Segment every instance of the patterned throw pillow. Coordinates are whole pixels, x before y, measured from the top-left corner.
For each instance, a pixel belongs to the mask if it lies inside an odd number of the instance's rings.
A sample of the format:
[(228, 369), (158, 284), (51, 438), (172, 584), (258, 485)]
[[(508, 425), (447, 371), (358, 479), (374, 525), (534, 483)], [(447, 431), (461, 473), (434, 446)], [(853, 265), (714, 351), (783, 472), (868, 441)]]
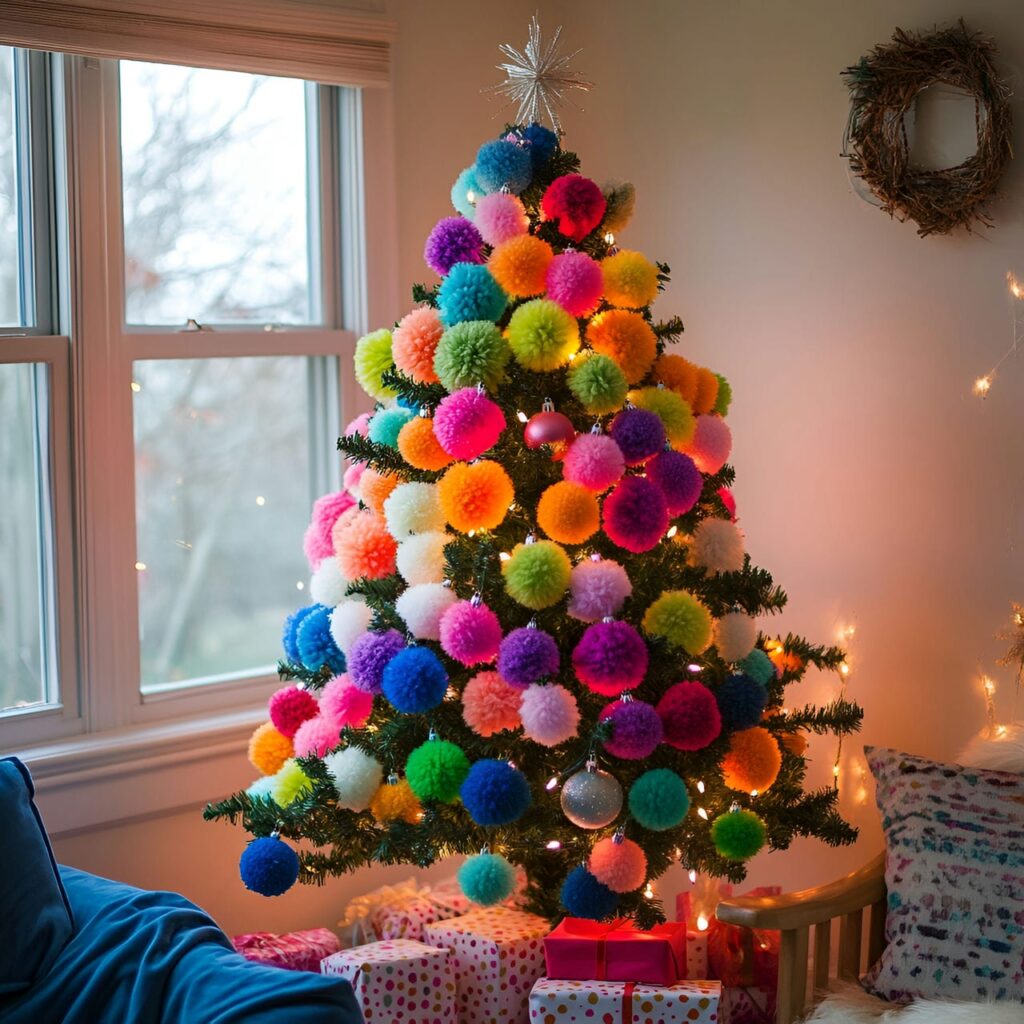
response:
[(889, 1001), (906, 1002), (915, 997), (967, 1000), (998, 999), (1024, 1003), (1024, 776), (943, 764), (885, 749), (866, 747), (867, 760), (877, 782), (877, 798), (886, 839), (886, 881), (888, 896), (885, 951), (864, 980), (866, 988)]

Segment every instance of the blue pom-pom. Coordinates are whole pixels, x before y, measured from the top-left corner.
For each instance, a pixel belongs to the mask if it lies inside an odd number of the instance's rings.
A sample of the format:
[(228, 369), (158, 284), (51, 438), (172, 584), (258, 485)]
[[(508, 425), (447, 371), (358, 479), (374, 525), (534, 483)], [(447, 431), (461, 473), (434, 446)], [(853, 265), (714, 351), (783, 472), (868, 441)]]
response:
[(748, 676), (741, 674), (734, 674), (718, 688), (715, 694), (724, 728), (730, 730), (742, 730), (754, 727), (760, 722), (767, 700), (767, 692), (763, 686)]
[[(460, 214), (470, 220), (475, 216), (475, 201), (487, 192), (476, 179), (475, 167), (471, 166), (461, 172), (452, 187), (451, 192), (451, 200), (454, 207)], [(469, 198), (472, 193), (473, 201)]]
[(305, 618), (317, 608), (322, 606), (314, 603), (299, 609), (286, 618), (283, 626), (282, 639), (282, 644), (287, 660), (293, 664), (301, 664), (301, 659), (297, 644), (297, 636), (298, 630)]
[(383, 670), (382, 685), (384, 695), (398, 712), (413, 714), (424, 712), (439, 705), (444, 698), (448, 687), (448, 675), (437, 655), (427, 647), (414, 646), (403, 649), (393, 656)]
[(330, 632), (330, 616), (332, 609), (322, 605), (315, 605), (304, 618), (296, 633), (296, 645), (298, 659), (304, 667), (311, 671), (318, 671), (326, 664), (335, 675), (345, 672), (346, 662), (344, 655), (337, 646)]
[(755, 648), (750, 654), (739, 662), (739, 666), (745, 674), (763, 686), (767, 686), (768, 682), (774, 678), (776, 674), (774, 665), (766, 652), (759, 648)]
[(522, 133), (524, 139), (530, 144), (528, 148), (534, 170), (545, 167), (554, 154), (558, 144), (558, 137), (554, 132), (535, 122), (527, 126)]
[(618, 896), (581, 865), (573, 869), (564, 881), (561, 891), (561, 902), (571, 916), (601, 921), (608, 918), (615, 913), (618, 903)]
[(474, 763), (460, 789), (460, 795), (467, 811), (477, 824), (483, 826), (504, 825), (516, 820), (527, 810), (532, 801), (529, 785), (523, 773), (505, 761), (485, 759)]
[[(453, 266), (441, 285), (438, 294), (438, 303), (442, 322), (448, 327), (467, 321), (498, 321), (507, 305), (507, 297), (484, 264), (458, 263)], [(370, 431), (372, 437), (372, 419)]]
[(261, 895), (269, 897), (281, 895), (293, 886), (298, 877), (300, 868), (298, 856), (292, 848), (275, 836), (254, 839), (247, 847), (240, 858), (240, 877), (246, 888)]
[(468, 858), (457, 872), (457, 880), (463, 893), (471, 902), (485, 906), (496, 904), (507, 898), (512, 893), (515, 883), (515, 868), (504, 856), (490, 853), (483, 853)]
[(391, 408), (378, 410), (369, 421), (368, 430), (368, 436), (371, 441), (397, 449), (397, 441), (398, 435), (402, 428), (415, 415), (411, 409), (399, 405)]
[(475, 176), (478, 182), (488, 192), (498, 191), (505, 185), (513, 193), (518, 195), (528, 187), (532, 179), (532, 163), (528, 148), (505, 140), (495, 140), (483, 144), (478, 151), (475, 166)]

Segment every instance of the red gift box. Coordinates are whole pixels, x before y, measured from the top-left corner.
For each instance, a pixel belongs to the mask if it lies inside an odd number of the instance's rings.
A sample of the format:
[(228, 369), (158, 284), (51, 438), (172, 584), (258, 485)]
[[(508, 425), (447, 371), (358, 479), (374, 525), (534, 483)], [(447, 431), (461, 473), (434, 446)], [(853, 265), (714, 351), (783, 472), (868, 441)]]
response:
[(544, 939), (547, 977), (551, 979), (626, 981), (660, 985), (671, 985), (686, 978), (685, 924), (665, 923), (646, 931), (638, 930), (632, 921), (624, 919), (605, 924), (586, 919), (566, 918)]
[(319, 972), (321, 960), (340, 950), (340, 943), (334, 932), (327, 927), (278, 935), (264, 932), (239, 935), (232, 938), (232, 946), (246, 959), (292, 970)]

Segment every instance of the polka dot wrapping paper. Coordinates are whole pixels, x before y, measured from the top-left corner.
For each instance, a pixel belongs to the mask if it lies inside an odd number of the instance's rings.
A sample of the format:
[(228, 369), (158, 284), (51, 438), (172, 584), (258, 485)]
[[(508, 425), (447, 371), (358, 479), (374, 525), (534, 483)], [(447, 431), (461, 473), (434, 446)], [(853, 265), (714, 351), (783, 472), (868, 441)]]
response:
[(715, 981), (683, 981), (670, 986), (658, 986), (620, 982), (555, 980), (542, 978), (534, 985), (529, 1002), (529, 1024), (718, 1024), (721, 984)]

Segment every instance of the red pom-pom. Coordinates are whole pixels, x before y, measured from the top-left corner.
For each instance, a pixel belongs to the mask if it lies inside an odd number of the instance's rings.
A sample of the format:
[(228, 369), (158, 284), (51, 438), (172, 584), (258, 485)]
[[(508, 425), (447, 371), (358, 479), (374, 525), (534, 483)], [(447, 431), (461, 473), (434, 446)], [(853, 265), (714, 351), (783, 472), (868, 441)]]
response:
[(646, 552), (655, 547), (668, 529), (669, 517), (665, 497), (660, 487), (643, 477), (630, 476), (623, 479), (603, 502), (603, 524), (605, 533), (618, 546), (634, 553)]
[(543, 220), (557, 220), (560, 233), (577, 242), (581, 241), (600, 224), (606, 210), (606, 200), (598, 185), (590, 179), (577, 174), (571, 174), (558, 177), (549, 185), (542, 198), (541, 211)]
[(292, 738), (303, 723), (317, 715), (319, 711), (319, 705), (315, 697), (306, 690), (294, 685), (290, 685), (278, 690), (271, 696), (268, 706), (270, 720), (279, 733), (285, 737)]
[(703, 749), (716, 739), (721, 731), (721, 718), (717, 702), (709, 689), (699, 682), (685, 681), (668, 688), (655, 709), (663, 722), (665, 742), (681, 750), (692, 751)]

